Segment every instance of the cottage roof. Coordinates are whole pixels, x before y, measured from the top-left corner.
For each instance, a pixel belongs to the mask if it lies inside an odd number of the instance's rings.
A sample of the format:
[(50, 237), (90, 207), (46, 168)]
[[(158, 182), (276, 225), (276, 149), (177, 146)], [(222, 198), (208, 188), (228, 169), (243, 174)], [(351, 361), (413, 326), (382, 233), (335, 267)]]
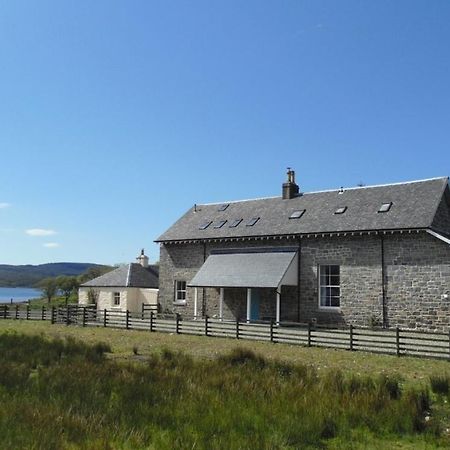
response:
[[(433, 222), (445, 191), (448, 193), (448, 177), (393, 184), (304, 193), (289, 199), (278, 197), (211, 204), (196, 205), (190, 209), (174, 224), (155, 241), (159, 242), (246, 237), (256, 237), (301, 234), (403, 229), (433, 229)], [(383, 204), (387, 211), (379, 212)]]
[(137, 263), (130, 263), (130, 264), (118, 267), (118, 268), (101, 276), (82, 284), (83, 287), (128, 287), (151, 288), (158, 288), (159, 282), (159, 271), (157, 266), (150, 266), (146, 268)]

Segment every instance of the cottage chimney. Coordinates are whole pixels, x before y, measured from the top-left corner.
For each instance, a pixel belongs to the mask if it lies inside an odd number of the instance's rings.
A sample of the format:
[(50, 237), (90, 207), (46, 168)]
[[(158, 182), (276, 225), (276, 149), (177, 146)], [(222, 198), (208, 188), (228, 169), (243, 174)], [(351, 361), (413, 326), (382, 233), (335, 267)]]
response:
[(142, 267), (147, 268), (149, 264), (149, 259), (144, 253), (144, 248), (143, 250), (142, 248), (141, 253), (136, 259), (139, 264), (141, 264)]
[(295, 182), (295, 171), (291, 170), (290, 166), (287, 169), (287, 182), (283, 183), (282, 188), (282, 198), (285, 199), (291, 199), (299, 195), (299, 187)]

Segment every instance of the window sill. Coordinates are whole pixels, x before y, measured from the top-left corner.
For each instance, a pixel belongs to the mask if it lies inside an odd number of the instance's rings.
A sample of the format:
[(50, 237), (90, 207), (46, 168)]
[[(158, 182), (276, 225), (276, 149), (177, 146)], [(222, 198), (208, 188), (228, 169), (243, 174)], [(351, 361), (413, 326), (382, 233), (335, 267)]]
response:
[(173, 304), (175, 306), (186, 306), (186, 301), (174, 301)]
[(319, 306), (319, 310), (321, 311), (330, 312), (339, 312), (341, 311), (341, 307), (331, 307)]

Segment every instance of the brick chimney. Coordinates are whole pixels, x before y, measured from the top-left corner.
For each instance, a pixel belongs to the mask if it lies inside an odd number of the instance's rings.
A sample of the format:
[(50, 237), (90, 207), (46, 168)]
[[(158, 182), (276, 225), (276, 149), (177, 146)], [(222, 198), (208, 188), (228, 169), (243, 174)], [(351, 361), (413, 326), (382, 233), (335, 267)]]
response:
[(282, 188), (282, 198), (285, 199), (291, 199), (299, 195), (299, 187), (295, 182), (295, 171), (291, 170), (290, 166), (287, 169), (287, 182), (283, 183)]

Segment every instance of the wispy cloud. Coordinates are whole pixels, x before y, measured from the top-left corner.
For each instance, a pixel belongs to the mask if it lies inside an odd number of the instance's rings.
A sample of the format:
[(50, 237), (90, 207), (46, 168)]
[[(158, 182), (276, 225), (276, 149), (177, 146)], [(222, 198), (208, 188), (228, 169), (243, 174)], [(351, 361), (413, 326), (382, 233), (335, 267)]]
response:
[(55, 242), (47, 242), (49, 243), (44, 243), (43, 246), (49, 248), (56, 248), (60, 246), (60, 244)]
[(4, 202), (0, 202), (0, 209), (4, 209), (10, 207), (11, 205), (10, 203)]
[(51, 229), (46, 229), (34, 228), (32, 229), (28, 229), (24, 232), (27, 234), (31, 236), (48, 236), (56, 234), (56, 232), (55, 231)]

